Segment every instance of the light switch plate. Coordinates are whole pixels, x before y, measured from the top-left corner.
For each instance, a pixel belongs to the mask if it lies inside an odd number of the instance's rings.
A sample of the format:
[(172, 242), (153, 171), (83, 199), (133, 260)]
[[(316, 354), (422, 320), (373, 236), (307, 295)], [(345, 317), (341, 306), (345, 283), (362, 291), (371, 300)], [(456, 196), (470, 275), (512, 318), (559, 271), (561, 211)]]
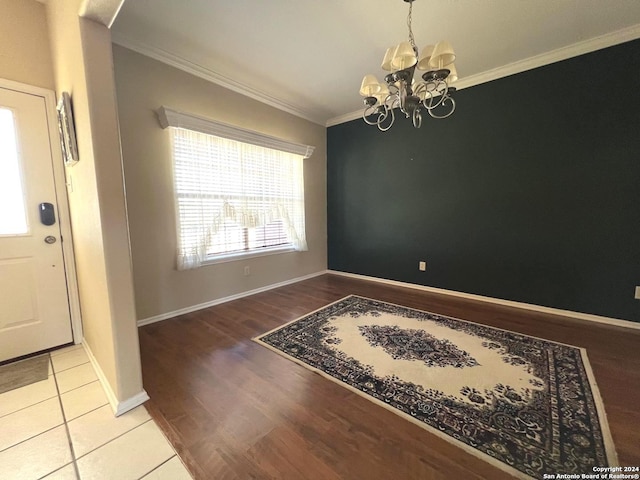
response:
[(635, 299), (639, 299), (640, 301), (640, 286), (636, 286), (635, 289)]

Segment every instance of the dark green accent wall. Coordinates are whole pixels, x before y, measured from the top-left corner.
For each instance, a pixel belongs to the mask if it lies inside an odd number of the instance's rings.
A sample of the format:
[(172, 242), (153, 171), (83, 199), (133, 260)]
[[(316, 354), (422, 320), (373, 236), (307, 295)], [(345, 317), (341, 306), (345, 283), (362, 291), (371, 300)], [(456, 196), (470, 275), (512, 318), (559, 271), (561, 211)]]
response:
[[(359, 120), (328, 128), (328, 252), (330, 269), (640, 322), (640, 300), (634, 300), (634, 287), (640, 284), (640, 59), (640, 39), (456, 92), (458, 107), (453, 116), (444, 120), (426, 119), (418, 131), (403, 117), (385, 134)], [(418, 261), (427, 260), (427, 272), (418, 272)], [(460, 58), (459, 70), (464, 73), (464, 58)]]

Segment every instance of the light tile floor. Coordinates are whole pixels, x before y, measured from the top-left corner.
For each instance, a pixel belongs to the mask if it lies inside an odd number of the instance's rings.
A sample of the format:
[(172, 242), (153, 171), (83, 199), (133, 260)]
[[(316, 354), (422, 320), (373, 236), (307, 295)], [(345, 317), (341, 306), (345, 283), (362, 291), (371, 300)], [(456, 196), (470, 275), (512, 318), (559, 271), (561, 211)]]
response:
[(80, 344), (50, 353), (49, 375), (47, 379), (0, 395), (0, 479), (5, 480), (130, 480), (190, 480), (190, 476), (173, 449), (142, 405), (116, 418), (87, 356)]

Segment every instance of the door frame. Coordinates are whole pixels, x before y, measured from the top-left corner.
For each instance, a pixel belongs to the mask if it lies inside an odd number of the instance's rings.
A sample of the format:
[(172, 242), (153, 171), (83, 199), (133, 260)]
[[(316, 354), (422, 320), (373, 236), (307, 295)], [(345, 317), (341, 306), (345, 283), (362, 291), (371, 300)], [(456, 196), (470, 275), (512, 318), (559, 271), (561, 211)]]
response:
[(74, 345), (82, 343), (83, 335), (80, 304), (71, 225), (71, 218), (67, 190), (66, 174), (58, 131), (55, 91), (14, 81), (0, 78), (0, 87), (5, 89), (40, 97), (44, 99), (50, 149), (51, 153), (54, 178), (55, 193), (58, 213), (58, 222), (62, 239), (61, 243), (64, 261), (66, 284)]

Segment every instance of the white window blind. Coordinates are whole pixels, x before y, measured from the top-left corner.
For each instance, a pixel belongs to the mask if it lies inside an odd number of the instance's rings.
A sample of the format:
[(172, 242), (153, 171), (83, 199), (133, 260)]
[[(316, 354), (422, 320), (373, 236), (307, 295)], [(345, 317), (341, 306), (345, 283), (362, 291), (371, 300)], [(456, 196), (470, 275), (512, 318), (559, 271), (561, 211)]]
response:
[(287, 152), (182, 128), (167, 125), (171, 131), (178, 233), (178, 269), (196, 268), (204, 262), (230, 256), (272, 251), (278, 249), (306, 250), (304, 208), (303, 155)]

